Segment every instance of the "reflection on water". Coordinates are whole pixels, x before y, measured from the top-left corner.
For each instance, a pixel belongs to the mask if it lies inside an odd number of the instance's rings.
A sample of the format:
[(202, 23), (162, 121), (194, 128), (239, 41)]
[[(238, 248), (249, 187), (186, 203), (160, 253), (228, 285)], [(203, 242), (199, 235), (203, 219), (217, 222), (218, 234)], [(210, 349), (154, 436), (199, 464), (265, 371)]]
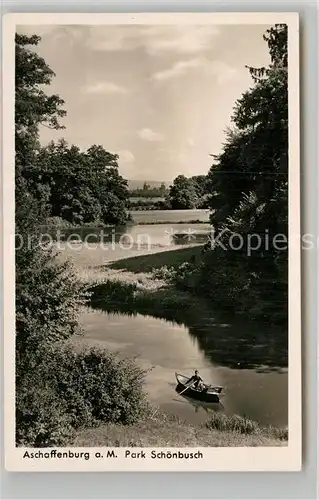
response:
[(172, 222), (171, 224), (137, 225), (132, 225), (116, 227), (98, 228), (83, 227), (59, 229), (51, 228), (43, 228), (43, 234), (50, 235), (53, 240), (63, 242), (69, 242), (74, 244), (82, 242), (93, 245), (103, 245), (107, 248), (114, 250), (115, 246), (119, 244), (127, 250), (139, 248), (164, 247), (178, 245), (186, 245), (206, 242), (210, 226), (209, 224), (186, 224), (188, 223), (178, 224)]
[[(183, 394), (179, 394), (179, 395), (181, 399), (175, 399), (175, 401), (189, 405), (190, 405), (194, 408), (194, 412), (197, 413), (200, 411), (204, 412), (209, 416), (210, 413), (217, 412), (222, 412), (226, 411), (221, 401), (218, 403), (210, 403), (202, 401), (197, 401)], [(176, 385), (175, 391), (178, 393), (177, 387)]]
[[(267, 369), (261, 365), (241, 368), (227, 363), (228, 358), (216, 355), (222, 352), (222, 338), (226, 328), (220, 328), (210, 325), (210, 337), (214, 337), (211, 352), (206, 329), (206, 341), (203, 336), (197, 336), (186, 327), (175, 323), (138, 314), (131, 316), (107, 313), (97, 310), (88, 309), (82, 316), (82, 322), (85, 332), (83, 341), (90, 345), (100, 345), (124, 356), (136, 356), (141, 367), (149, 370), (146, 380), (146, 387), (150, 400), (161, 407), (165, 412), (173, 413), (183, 419), (194, 423), (205, 422), (209, 413), (213, 411), (223, 411), (227, 414), (246, 415), (264, 425), (286, 426), (288, 419), (288, 371), (282, 366), (272, 370)], [(205, 383), (224, 387), (224, 396), (220, 405), (197, 402), (176, 393), (175, 371), (191, 375), (197, 368)], [(237, 359), (243, 358), (243, 352)], [(232, 352), (230, 360), (235, 357)]]

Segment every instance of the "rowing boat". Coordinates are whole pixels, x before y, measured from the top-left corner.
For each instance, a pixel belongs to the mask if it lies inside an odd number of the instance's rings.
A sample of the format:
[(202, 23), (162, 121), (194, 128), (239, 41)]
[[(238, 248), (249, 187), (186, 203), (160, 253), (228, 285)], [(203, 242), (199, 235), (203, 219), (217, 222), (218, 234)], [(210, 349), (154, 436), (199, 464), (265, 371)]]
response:
[(205, 385), (204, 389), (200, 388), (195, 388), (193, 385), (189, 386), (187, 382), (192, 377), (188, 377), (181, 374), (175, 373), (176, 381), (177, 379), (177, 384), (176, 391), (179, 393), (183, 393), (184, 395), (196, 400), (208, 402), (219, 402), (220, 398), (220, 394), (223, 388), (219, 386)]

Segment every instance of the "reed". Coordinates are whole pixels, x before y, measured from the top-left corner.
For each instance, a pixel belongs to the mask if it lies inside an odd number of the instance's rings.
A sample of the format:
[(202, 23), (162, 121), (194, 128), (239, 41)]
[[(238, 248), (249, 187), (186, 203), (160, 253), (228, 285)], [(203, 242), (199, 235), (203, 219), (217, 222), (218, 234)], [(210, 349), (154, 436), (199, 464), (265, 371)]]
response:
[(206, 424), (207, 428), (222, 431), (229, 431), (247, 435), (261, 435), (270, 438), (286, 441), (288, 440), (288, 428), (281, 429), (273, 426), (266, 427), (262, 427), (255, 421), (246, 416), (242, 416), (236, 415), (228, 416), (222, 413), (215, 412)]

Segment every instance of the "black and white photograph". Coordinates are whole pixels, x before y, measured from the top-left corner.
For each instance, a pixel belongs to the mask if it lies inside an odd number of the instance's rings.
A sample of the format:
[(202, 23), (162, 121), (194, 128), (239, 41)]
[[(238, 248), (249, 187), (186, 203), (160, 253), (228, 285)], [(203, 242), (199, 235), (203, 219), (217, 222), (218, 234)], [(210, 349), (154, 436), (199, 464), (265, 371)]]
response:
[[(7, 184), (12, 196), (11, 259), (14, 281), (7, 299), (12, 306), (14, 323), (8, 341), (12, 380), (12, 441), (8, 444), (20, 470), (171, 470), (227, 470), (260, 467), (263, 452), (269, 461), (264, 470), (299, 468), (301, 440), (299, 244), (294, 244), (299, 229), (298, 16), (293, 14), (215, 15), (106, 15), (59, 15), (42, 14), (35, 22), (30, 14), (14, 21), (11, 56), (14, 80), (12, 174)], [(302, 245), (309, 249), (313, 242), (305, 238)]]

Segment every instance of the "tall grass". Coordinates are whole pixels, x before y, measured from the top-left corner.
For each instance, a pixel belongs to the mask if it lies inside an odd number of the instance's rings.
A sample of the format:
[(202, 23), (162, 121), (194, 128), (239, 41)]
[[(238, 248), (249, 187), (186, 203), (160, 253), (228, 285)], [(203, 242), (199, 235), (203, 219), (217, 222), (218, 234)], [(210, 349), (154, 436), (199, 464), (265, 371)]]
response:
[(152, 446), (165, 447), (169, 446), (176, 447), (226, 447), (271, 446), (286, 446), (285, 440), (266, 432), (264, 433), (259, 431), (247, 433), (231, 430), (221, 430), (210, 427), (206, 425), (193, 425), (180, 419), (173, 415), (166, 414), (159, 410), (154, 416), (151, 415), (133, 425), (125, 426), (114, 424), (101, 425), (99, 428), (89, 428), (81, 430), (78, 432), (72, 446), (124, 446), (135, 447)]
[(212, 415), (210, 419), (206, 424), (207, 428), (222, 431), (231, 431), (246, 435), (255, 434), (255, 435), (260, 434), (270, 438), (278, 439), (284, 441), (288, 440), (288, 428), (280, 429), (273, 426), (265, 427), (261, 427), (257, 422), (252, 420), (246, 416), (232, 415), (234, 416), (228, 416), (222, 413), (217, 413), (217, 412)]

